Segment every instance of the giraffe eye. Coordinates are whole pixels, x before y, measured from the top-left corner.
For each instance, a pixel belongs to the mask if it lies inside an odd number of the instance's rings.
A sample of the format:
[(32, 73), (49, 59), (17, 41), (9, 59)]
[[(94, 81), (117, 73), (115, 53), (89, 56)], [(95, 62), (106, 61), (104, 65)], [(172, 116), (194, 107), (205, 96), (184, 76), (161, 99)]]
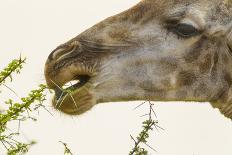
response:
[(193, 26), (188, 24), (187, 24), (182, 23), (178, 24), (173, 27), (172, 26), (172, 31), (177, 34), (177, 35), (181, 37), (188, 38), (199, 34), (199, 30), (197, 29)]

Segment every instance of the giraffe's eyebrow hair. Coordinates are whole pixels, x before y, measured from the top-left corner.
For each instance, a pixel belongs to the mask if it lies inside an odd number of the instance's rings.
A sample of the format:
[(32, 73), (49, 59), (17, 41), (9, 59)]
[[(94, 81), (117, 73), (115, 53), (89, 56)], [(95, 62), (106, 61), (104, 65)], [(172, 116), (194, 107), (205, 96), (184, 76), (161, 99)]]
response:
[(172, 10), (165, 14), (165, 18), (164, 16), (165, 21), (178, 21), (182, 19), (186, 16), (187, 10), (186, 8), (180, 8)]
[(186, 6), (184, 7), (180, 7), (172, 10), (166, 13), (168, 14), (165, 15), (164, 22), (167, 24), (175, 24), (173, 25), (180, 23), (178, 22), (183, 22), (183, 23), (187, 22), (188, 24), (192, 25), (200, 30), (204, 31), (206, 23), (204, 17), (204, 10), (203, 12), (200, 10), (194, 10), (190, 7), (186, 7)]

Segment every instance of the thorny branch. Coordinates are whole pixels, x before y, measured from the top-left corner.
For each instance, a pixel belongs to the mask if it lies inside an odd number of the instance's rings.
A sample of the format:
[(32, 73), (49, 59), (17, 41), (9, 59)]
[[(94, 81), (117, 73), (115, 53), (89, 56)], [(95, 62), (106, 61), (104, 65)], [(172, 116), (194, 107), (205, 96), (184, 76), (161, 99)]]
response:
[[(158, 121), (153, 119), (153, 117), (157, 118), (156, 115), (156, 114), (153, 108), (154, 105), (149, 101), (148, 100), (149, 106), (149, 113), (142, 116), (148, 116), (148, 119), (143, 122), (143, 129), (136, 138), (136, 140), (132, 135), (131, 138), (134, 142), (134, 146), (132, 150), (130, 151), (129, 155), (147, 155), (148, 153), (148, 151), (144, 148), (141, 147), (140, 144), (144, 144), (148, 147), (154, 151), (157, 151), (151, 147), (151, 146), (147, 144), (147, 140), (149, 137), (149, 131), (152, 131), (153, 129), (153, 128), (165, 130), (162, 127), (158, 126)], [(136, 109), (146, 103), (147, 102), (143, 102), (143, 103), (136, 107)]]
[[(40, 84), (38, 89), (33, 90), (29, 93), (27, 97), (21, 98), (21, 103), (19, 102), (15, 102), (11, 99), (5, 102), (8, 106), (8, 107), (9, 108), (4, 111), (0, 111), (0, 141), (3, 146), (7, 151), (7, 155), (14, 155), (28, 152), (28, 148), (36, 142), (32, 141), (28, 143), (23, 143), (16, 140), (16, 138), (19, 134), (19, 132), (20, 122), (28, 119), (37, 120), (29, 115), (32, 110), (30, 109), (36, 110), (36, 108), (40, 107), (42, 102), (45, 101), (45, 95), (44, 93), (46, 89), (47, 91), (47, 87), (48, 86)], [(22, 64), (24, 64), (26, 59), (22, 59), (21, 56), (19, 59), (15, 59), (9, 63), (7, 67), (3, 69), (0, 73), (0, 85), (5, 85), (6, 79), (9, 78), (12, 82), (12, 74), (15, 73), (19, 73), (22, 68)], [(10, 134), (7, 130), (7, 124), (13, 121), (18, 121), (18, 129), (17, 133), (10, 131)], [(35, 108), (32, 107), (32, 104), (36, 102), (40, 103), (41, 104), (36, 104)], [(24, 114), (24, 112), (27, 112), (27, 115)]]
[(19, 74), (21, 69), (22, 69), (22, 65), (25, 63), (26, 59), (27, 58), (23, 58), (22, 60), (21, 55), (19, 59), (15, 59), (10, 62), (7, 67), (4, 68), (0, 73), (0, 85), (5, 83), (5, 80), (8, 78), (10, 78), (11, 82), (12, 80), (12, 73), (17, 72), (15, 73)]

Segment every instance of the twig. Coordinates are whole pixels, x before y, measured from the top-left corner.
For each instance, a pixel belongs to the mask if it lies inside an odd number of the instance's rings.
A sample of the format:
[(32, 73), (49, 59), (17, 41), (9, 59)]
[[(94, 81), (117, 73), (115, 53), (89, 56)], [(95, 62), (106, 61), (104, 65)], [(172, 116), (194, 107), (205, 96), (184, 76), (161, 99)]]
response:
[[(9, 106), (4, 112), (0, 112), (0, 141), (6, 150), (8, 155), (24, 154), (24, 153), (28, 152), (28, 148), (36, 142), (32, 141), (28, 144), (17, 141), (14, 137), (19, 135), (21, 121), (24, 121), (28, 119), (32, 119), (35, 120), (35, 118), (31, 117), (28, 113), (32, 111), (31, 108), (32, 104), (37, 101), (40, 103), (44, 101), (45, 100), (45, 96), (44, 91), (47, 90), (47, 86), (43, 85), (39, 85), (39, 89), (33, 90), (29, 93), (27, 97), (21, 98), (21, 103), (14, 102), (12, 101), (14, 100), (10, 99), (5, 103)], [(20, 55), (20, 59), (16, 59), (9, 63), (7, 67), (0, 71), (0, 85), (4, 86), (10, 90), (15, 94), (18, 96), (15, 91), (6, 85), (5, 82), (9, 77), (12, 82), (12, 73), (19, 73), (22, 68), (22, 64), (25, 63), (26, 59), (22, 59)], [(18, 121), (18, 125), (17, 132), (19, 133), (15, 133), (7, 127), (8, 123), (12, 121)]]
[[(141, 116), (148, 116), (148, 119), (143, 122), (143, 129), (140, 133), (138, 137), (137, 135), (136, 141), (130, 134), (131, 139), (135, 142), (134, 146), (130, 152), (129, 155), (146, 155), (149, 153), (144, 148), (140, 147), (141, 142), (142, 143), (146, 145), (148, 147), (154, 151), (157, 151), (149, 145), (147, 144), (147, 140), (149, 137), (149, 131), (153, 130), (153, 126), (154, 127), (158, 130), (158, 128), (162, 129), (164, 129), (157, 125), (158, 123), (158, 121), (154, 120), (153, 117), (154, 115), (157, 119), (157, 116), (153, 108), (154, 105), (149, 101), (148, 100), (149, 106), (149, 113)], [(137, 108), (144, 104), (145, 104), (145, 102), (136, 107)]]
[(4, 83), (4, 82), (9, 76), (11, 79), (11, 74), (14, 72), (19, 73), (19, 71), (22, 67), (22, 64), (25, 63), (26, 59), (27, 58), (22, 59), (20, 55), (20, 58), (18, 59), (13, 60), (11, 63), (9, 63), (7, 67), (2, 71), (0, 73), (1, 77), (0, 75), (0, 84)]
[(73, 154), (69, 148), (68, 147), (67, 143), (65, 143), (61, 141), (58, 141), (63, 144), (65, 148), (64, 149), (64, 155), (73, 155)]

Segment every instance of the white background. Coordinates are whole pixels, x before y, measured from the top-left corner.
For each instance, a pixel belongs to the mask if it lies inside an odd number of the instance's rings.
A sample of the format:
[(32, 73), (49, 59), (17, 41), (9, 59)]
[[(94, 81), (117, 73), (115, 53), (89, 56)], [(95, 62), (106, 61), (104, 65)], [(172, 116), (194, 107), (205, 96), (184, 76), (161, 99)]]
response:
[[(43, 70), (44, 64), (49, 53), (57, 46), (74, 37), (91, 26), (107, 17), (120, 12), (136, 4), (139, 0), (72, 0), (0, 0), (0, 68), (2, 68), (13, 58), (18, 58), (20, 54), (27, 57), (27, 63), (22, 71), (22, 74), (15, 76), (13, 83), (7, 84), (17, 92), (19, 96), (24, 96), (28, 93), (30, 89), (36, 88), (38, 84), (45, 82), (43, 74)], [(63, 155), (63, 146), (57, 141), (61, 140), (67, 143), (75, 155), (126, 155), (134, 144), (130, 138), (130, 134), (135, 135), (141, 130), (141, 123), (145, 118), (138, 117), (147, 111), (148, 107), (144, 106), (137, 110), (133, 110), (141, 101), (136, 102), (118, 103), (109, 103), (96, 106), (89, 112), (81, 116), (75, 117), (66, 116), (50, 108), (50, 104), (51, 96), (48, 96), (48, 101), (45, 103), (54, 115), (54, 117), (42, 110), (38, 116), (38, 123), (30, 122), (26, 122), (22, 124), (20, 129), (23, 133), (23, 139), (35, 139), (38, 143), (29, 150), (29, 155)], [(218, 111), (210, 107), (208, 103), (201, 104), (197, 103), (170, 103), (155, 103), (155, 108), (160, 124), (166, 131), (152, 132), (149, 144), (158, 151), (156, 152), (150, 150), (150, 154), (157, 155), (232, 155), (232, 122), (228, 119), (224, 118)], [(1, 104), (10, 97), (16, 100), (19, 98), (6, 88), (0, 87), (5, 92), (0, 94)], [(4, 149), (0, 146), (0, 155), (4, 155)]]

